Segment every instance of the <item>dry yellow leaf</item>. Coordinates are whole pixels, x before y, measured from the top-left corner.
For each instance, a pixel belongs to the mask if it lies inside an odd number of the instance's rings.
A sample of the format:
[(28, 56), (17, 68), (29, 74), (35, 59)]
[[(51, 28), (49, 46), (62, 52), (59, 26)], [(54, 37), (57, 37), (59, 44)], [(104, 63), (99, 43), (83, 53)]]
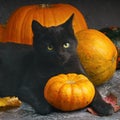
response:
[(10, 108), (8, 109), (15, 107), (19, 107), (20, 106), (22, 102), (17, 98), (19, 97), (2, 97), (4, 98), (0, 98), (0, 109), (4, 108), (5, 109)]

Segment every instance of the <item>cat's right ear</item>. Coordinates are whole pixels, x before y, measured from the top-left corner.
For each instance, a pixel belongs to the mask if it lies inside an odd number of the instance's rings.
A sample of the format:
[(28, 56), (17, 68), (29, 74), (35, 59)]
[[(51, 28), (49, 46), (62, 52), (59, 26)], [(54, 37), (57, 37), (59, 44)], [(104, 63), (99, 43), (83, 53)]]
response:
[(74, 33), (72, 23), (74, 16), (74, 14), (72, 14), (66, 22), (61, 25), (68, 31), (68, 32), (73, 34)]
[(33, 34), (43, 33), (45, 29), (45, 27), (40, 24), (40, 23), (35, 20), (33, 20), (32, 23), (32, 30)]

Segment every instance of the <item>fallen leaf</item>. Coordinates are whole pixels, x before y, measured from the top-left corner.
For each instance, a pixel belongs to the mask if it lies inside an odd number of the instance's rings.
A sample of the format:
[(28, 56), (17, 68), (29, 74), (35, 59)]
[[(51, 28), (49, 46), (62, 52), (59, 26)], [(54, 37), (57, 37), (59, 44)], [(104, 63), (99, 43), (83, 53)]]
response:
[(0, 98), (0, 110), (1, 110), (5, 109), (3, 110), (10, 109), (15, 107), (19, 107), (20, 106), (22, 102), (17, 98), (19, 97), (2, 97), (4, 98)]
[(87, 110), (88, 112), (94, 115), (98, 115), (92, 108), (88, 107)]
[(105, 102), (111, 104), (114, 109), (114, 112), (116, 112), (120, 110), (120, 105), (118, 105), (118, 101), (116, 96), (114, 94), (110, 93), (109, 95), (102, 99), (105, 101)]

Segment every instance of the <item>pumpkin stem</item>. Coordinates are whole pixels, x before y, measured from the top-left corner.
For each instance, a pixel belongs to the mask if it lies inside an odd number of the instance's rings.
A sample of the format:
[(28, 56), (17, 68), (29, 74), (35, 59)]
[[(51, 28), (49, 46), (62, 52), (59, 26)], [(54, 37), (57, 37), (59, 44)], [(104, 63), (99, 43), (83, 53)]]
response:
[(51, 6), (50, 4), (40, 4), (40, 7), (45, 8), (47, 8)]
[(76, 82), (72, 80), (67, 80), (67, 83), (70, 84), (74, 84)]

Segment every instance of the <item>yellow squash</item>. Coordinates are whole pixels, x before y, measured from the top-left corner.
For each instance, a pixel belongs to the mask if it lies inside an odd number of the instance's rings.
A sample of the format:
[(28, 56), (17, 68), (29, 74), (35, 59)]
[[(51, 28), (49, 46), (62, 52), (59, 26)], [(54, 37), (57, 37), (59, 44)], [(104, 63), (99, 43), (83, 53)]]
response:
[(97, 31), (99, 30), (91, 29), (86, 29), (88, 30), (83, 30), (77, 33), (76, 36), (78, 40), (78, 47), (77, 49), (81, 62), (83, 65), (91, 80), (95, 85), (99, 85), (110, 79), (113, 75), (116, 69), (117, 53), (116, 47), (115, 46), (109, 38), (101, 32)]

